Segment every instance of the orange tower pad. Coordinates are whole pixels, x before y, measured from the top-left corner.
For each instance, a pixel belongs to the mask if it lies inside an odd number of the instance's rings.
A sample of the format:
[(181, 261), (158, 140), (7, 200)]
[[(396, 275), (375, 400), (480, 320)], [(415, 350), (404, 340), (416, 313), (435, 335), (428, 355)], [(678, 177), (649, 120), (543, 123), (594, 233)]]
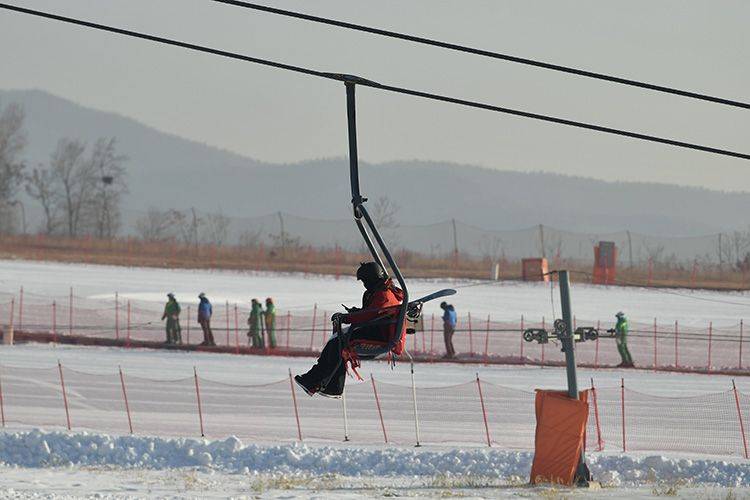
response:
[(566, 392), (556, 391), (537, 390), (535, 404), (537, 423), (535, 441), (535, 451), (530, 480), (531, 484), (550, 483), (565, 485), (572, 485), (575, 477), (580, 455), (583, 451), (588, 414), (587, 391), (581, 391), (579, 400), (570, 399)]

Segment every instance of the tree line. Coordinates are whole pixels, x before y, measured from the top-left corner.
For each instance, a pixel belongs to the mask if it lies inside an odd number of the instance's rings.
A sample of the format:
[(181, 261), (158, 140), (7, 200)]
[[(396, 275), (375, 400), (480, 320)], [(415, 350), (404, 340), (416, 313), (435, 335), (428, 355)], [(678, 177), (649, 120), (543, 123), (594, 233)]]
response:
[(18, 232), (18, 210), (22, 210), (22, 222), (25, 226), (25, 211), (19, 197), (23, 189), (32, 200), (37, 202), (42, 210), (42, 221), (38, 229), (39, 234), (78, 236), (91, 235), (103, 238), (112, 238), (117, 234), (121, 225), (121, 203), (123, 195), (127, 192), (126, 167), (127, 157), (117, 151), (115, 137), (100, 137), (89, 147), (84, 141), (66, 137), (59, 140), (47, 163), (30, 168), (22, 157), (28, 140), (24, 127), (25, 113), (20, 105), (13, 103), (0, 107), (0, 234), (12, 234)]

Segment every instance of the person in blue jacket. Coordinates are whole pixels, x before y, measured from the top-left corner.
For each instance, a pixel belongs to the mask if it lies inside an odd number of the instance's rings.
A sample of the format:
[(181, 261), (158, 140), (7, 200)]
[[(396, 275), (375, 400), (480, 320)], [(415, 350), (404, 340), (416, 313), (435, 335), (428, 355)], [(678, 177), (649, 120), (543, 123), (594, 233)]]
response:
[(203, 330), (204, 340), (200, 345), (207, 346), (216, 346), (210, 324), (212, 313), (212, 306), (211, 304), (203, 292), (202, 291), (199, 295), (200, 302), (198, 308), (198, 322)]
[(452, 340), (457, 322), (457, 315), (453, 305), (449, 304), (446, 302), (441, 302), (440, 306), (444, 311), (442, 316), (443, 322), (444, 338), (446, 350), (446, 353), (443, 357), (447, 359), (454, 358), (456, 354)]

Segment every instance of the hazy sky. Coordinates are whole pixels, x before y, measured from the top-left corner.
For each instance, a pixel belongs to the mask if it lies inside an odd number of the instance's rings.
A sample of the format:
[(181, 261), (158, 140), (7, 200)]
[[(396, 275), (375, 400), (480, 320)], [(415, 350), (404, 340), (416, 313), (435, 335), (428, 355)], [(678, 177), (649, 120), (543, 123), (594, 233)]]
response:
[[(346, 155), (345, 96), (342, 84), (58, 23), (0, 10), (0, 88), (39, 88), (91, 107), (121, 113), (162, 130), (267, 161), (282, 162)], [(750, 151), (750, 112), (427, 47), (241, 9), (204, 0), (40, 0), (7, 2), (327, 71), (351, 73), (382, 82), (746, 152)], [(535, 1), (342, 0), (314, 1), (273, 1), (275, 6), (371, 25), (750, 102), (750, 1)], [(358, 93), (361, 158), (376, 162), (398, 159), (446, 160), (512, 170), (541, 170), (613, 180), (651, 181), (750, 191), (750, 162), (621, 138), (362, 88)]]

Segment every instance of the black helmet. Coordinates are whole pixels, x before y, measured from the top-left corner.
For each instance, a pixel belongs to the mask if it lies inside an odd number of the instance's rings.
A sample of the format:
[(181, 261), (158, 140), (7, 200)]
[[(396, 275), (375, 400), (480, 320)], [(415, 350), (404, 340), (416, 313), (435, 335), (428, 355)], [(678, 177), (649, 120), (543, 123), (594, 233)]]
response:
[(447, 302), (443, 301), (440, 303), (440, 307), (443, 309), (446, 309), (448, 306)]
[(363, 282), (366, 288), (370, 289), (384, 282), (388, 277), (383, 268), (377, 262), (369, 262), (365, 263), (362, 263), (358, 269), (356, 275), (357, 279)]

